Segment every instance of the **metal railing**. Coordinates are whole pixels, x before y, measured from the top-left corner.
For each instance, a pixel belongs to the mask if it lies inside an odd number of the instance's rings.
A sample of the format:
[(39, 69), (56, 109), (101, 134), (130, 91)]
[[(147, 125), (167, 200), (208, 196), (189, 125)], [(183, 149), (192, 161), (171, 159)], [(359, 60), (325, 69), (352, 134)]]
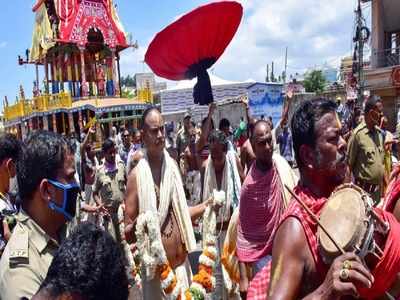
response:
[(400, 65), (400, 47), (395, 48), (387, 49), (380, 51), (374, 50), (372, 53), (373, 57), (374, 55), (377, 63), (377, 67), (388, 67), (393, 66)]
[(49, 111), (62, 108), (72, 108), (72, 99), (70, 94), (65, 92), (58, 93), (60, 94), (44, 95), (38, 96), (31, 99), (20, 100), (14, 105), (5, 106), (4, 111), (4, 117), (5, 121), (9, 121), (18, 118), (24, 117), (29, 115), (35, 112), (42, 112)]

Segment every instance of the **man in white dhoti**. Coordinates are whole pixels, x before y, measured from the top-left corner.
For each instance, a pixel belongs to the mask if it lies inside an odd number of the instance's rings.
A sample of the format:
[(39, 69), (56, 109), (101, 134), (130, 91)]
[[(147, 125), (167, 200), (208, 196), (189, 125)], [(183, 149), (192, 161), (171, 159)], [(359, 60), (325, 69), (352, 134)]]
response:
[[(218, 244), (218, 255), (217, 266), (215, 271), (216, 283), (216, 288), (213, 295), (213, 299), (223, 300), (228, 299), (228, 295), (226, 287), (224, 283), (224, 276), (227, 277), (226, 273), (223, 277), (223, 269), (220, 261), (223, 245), (229, 224), (233, 211), (239, 204), (241, 184), (244, 178), (244, 173), (238, 157), (234, 151), (228, 151), (228, 140), (225, 134), (218, 130), (213, 130), (209, 137), (210, 153), (209, 157), (205, 163), (202, 173), (204, 178), (203, 185), (203, 201), (208, 201), (212, 196), (214, 190), (225, 192), (226, 201), (224, 206), (220, 208), (217, 218), (217, 232), (219, 233)], [(208, 226), (203, 226), (203, 235), (204, 236)]]
[[(162, 241), (169, 263), (181, 284), (183, 289), (189, 288), (191, 281), (191, 272), (188, 260), (188, 253), (194, 251), (196, 245), (191, 221), (201, 216), (208, 205), (208, 201), (194, 207), (188, 208), (183, 187), (181, 175), (178, 166), (165, 149), (164, 122), (160, 112), (155, 108), (150, 108), (144, 112), (142, 119), (143, 126), (142, 131), (144, 146), (143, 152), (144, 156), (129, 174), (126, 199), (126, 214), (125, 219), (126, 227), (125, 231), (128, 243), (135, 241), (134, 224), (138, 215), (149, 210), (158, 213)], [(160, 279), (158, 275), (153, 278), (147, 278), (146, 274), (142, 274), (143, 294), (145, 299), (157, 300), (165, 298), (160, 283)]]

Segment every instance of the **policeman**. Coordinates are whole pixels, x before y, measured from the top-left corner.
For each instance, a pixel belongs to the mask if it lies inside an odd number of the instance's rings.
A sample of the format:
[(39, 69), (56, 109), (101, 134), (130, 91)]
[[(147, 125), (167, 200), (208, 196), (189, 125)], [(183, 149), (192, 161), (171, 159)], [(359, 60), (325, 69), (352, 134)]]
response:
[(75, 180), (75, 164), (73, 152), (67, 141), (55, 132), (40, 131), (31, 135), (26, 142), (26, 147), (21, 159), (17, 163), (17, 174), (19, 190), (22, 205), (21, 210), (17, 216), (17, 224), (0, 260), (0, 299), (5, 300), (18, 300), (25, 297), (29, 299), (36, 293), (47, 274), (48, 268), (63, 237), (61, 233), (64, 229), (66, 222), (75, 216), (76, 200), (79, 188)]
[(378, 204), (380, 200), (384, 174), (384, 137), (381, 131), (378, 127), (382, 116), (383, 104), (379, 97), (374, 96), (369, 98), (365, 104), (364, 115), (365, 120), (355, 129), (350, 139), (348, 147), (349, 166), (355, 180), (355, 183), (367, 192), (370, 193), (375, 203)]
[(17, 211), (15, 200), (15, 196), (17, 192), (16, 163), (20, 158), (22, 150), (20, 141), (13, 135), (9, 134), (2, 134), (0, 137), (0, 256), (5, 247), (5, 246), (11, 235), (11, 230), (10, 225), (15, 222), (14, 216)]
[(104, 164), (98, 169), (95, 180), (93, 192), (93, 196), (95, 201), (98, 206), (104, 206), (109, 213), (103, 217), (103, 228), (113, 236), (116, 241), (121, 242), (119, 231), (118, 217), (117, 213), (119, 205), (123, 202), (125, 193), (126, 183), (125, 165), (122, 160), (116, 157), (116, 148), (114, 142), (110, 139), (108, 139), (103, 142), (102, 149), (104, 156)]

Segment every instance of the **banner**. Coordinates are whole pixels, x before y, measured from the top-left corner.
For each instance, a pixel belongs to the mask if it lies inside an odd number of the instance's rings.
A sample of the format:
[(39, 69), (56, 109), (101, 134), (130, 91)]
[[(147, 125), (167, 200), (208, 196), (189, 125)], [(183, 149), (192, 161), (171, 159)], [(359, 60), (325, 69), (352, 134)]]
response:
[(35, 61), (46, 54), (48, 49), (49, 49), (55, 45), (53, 38), (53, 33), (44, 1), (36, 11), (34, 30), (32, 40), (32, 46), (30, 52), (30, 61)]
[(283, 91), (283, 84), (273, 84), (257, 83), (248, 87), (248, 97), (249, 101), (250, 113), (253, 117), (258, 118), (264, 117), (266, 119), (271, 116), (273, 121), (274, 126), (279, 122), (282, 115), (283, 106), (284, 102)]

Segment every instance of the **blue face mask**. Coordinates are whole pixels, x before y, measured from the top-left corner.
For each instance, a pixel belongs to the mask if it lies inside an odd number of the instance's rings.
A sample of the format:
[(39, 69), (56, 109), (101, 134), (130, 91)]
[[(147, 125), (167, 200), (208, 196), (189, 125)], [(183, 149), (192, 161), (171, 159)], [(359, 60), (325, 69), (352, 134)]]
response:
[(63, 191), (63, 203), (61, 207), (56, 204), (52, 199), (49, 203), (49, 208), (63, 215), (69, 222), (75, 215), (76, 209), (76, 205), (77, 197), (80, 191), (79, 185), (75, 183), (71, 184), (65, 184), (55, 181), (48, 179), (48, 182), (55, 187)]

